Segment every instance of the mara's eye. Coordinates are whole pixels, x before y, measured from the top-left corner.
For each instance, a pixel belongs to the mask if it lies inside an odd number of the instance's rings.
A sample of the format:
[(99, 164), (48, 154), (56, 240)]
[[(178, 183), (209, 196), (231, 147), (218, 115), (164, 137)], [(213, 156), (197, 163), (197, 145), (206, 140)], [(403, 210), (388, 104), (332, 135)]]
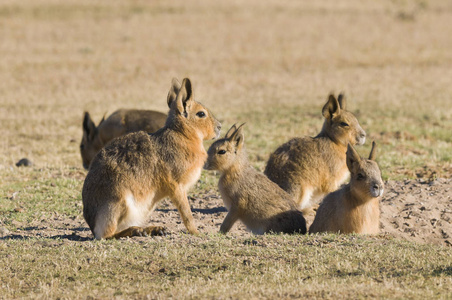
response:
[(349, 125), (349, 124), (345, 122), (342, 122), (341, 121), (340, 126), (344, 127), (348, 127)]
[(202, 111), (200, 111), (195, 114), (200, 118), (203, 118), (207, 115)]
[(363, 180), (365, 178), (363, 174), (359, 173), (358, 172), (357, 179), (358, 180)]
[(84, 150), (84, 144), (81, 144), (80, 146), (80, 150)]
[(219, 149), (218, 154), (223, 155), (227, 152), (224, 150), (220, 150)]

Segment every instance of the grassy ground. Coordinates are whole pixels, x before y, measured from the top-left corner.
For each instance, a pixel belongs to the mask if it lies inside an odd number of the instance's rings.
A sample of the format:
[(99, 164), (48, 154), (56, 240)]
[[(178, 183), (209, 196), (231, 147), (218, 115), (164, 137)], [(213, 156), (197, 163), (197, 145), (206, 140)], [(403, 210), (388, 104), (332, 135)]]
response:
[(292, 298), (307, 297), (330, 298), (362, 298), (366, 297), (403, 298), (447, 298), (451, 296), (451, 279), (450, 252), (446, 248), (412, 245), (404, 242), (376, 239), (363, 239), (356, 236), (339, 237), (335, 236), (266, 236), (248, 239), (220, 236), (216, 235), (195, 237), (183, 236), (148, 239), (139, 238), (132, 241), (74, 242), (56, 239), (13, 240), (1, 244), (3, 253), (14, 247), (17, 252), (8, 254), (8, 259), (1, 257), (5, 272), (1, 273), (2, 289), (7, 297), (94, 298), (169, 298), (241, 298), (246, 295), (252, 298)]
[[(452, 4), (447, 1), (245, 1), (214, 2), (205, 0), (173, 1), (0, 1), (0, 125), (3, 133), (0, 143), (0, 227), (13, 237), (16, 231), (39, 226), (40, 220), (54, 220), (54, 226), (71, 228), (71, 221), (81, 220), (81, 186), (85, 175), (78, 152), (83, 111), (88, 110), (96, 120), (122, 106), (166, 111), (166, 97), (172, 77), (190, 77), (194, 83), (196, 98), (208, 106), (227, 127), (236, 122), (246, 122), (247, 145), (253, 165), (262, 170), (269, 154), (281, 143), (294, 136), (317, 134), (322, 124), (321, 109), (330, 91), (346, 93), (350, 110), (357, 115), (370, 140), (376, 140), (381, 146), (378, 158), (385, 179), (452, 177), (452, 115), (452, 37), (447, 30), (452, 24)], [(72, 240), (65, 236), (47, 238), (43, 227), (43, 237), (0, 239), (0, 263), (7, 272), (1, 272), (2, 297), (122, 298), (209, 297), (291, 297), (302, 296), (355, 298), (375, 296), (400, 298), (451, 297), (451, 250), (431, 245), (419, 245), (380, 238), (339, 237), (335, 236), (307, 237), (270, 236), (258, 237), (254, 243), (240, 238), (203, 235), (195, 238), (177, 234), (167, 238), (101, 242)], [(216, 186), (215, 176), (205, 173), (193, 196)], [(26, 156), (35, 164), (29, 168), (15, 168), (14, 163)], [(357, 150), (365, 155), (370, 149), (370, 142)]]

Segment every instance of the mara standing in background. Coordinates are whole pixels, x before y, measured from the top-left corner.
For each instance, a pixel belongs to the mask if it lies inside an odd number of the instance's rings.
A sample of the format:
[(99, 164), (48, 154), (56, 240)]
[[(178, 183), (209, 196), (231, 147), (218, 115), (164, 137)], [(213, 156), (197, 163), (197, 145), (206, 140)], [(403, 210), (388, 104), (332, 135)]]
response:
[(157, 203), (168, 196), (178, 210), (189, 233), (194, 234), (198, 233), (187, 198), (187, 192), (198, 180), (207, 157), (202, 140), (217, 138), (222, 127), (209, 110), (200, 103), (195, 101), (190, 80), (186, 77), (181, 84), (174, 78), (168, 97), (167, 102), (170, 109), (165, 126), (153, 134), (149, 134), (142, 131), (126, 135), (113, 140), (95, 156), (85, 180), (82, 193), (84, 217), (96, 239), (146, 235), (164, 234), (164, 228), (155, 226), (143, 227)]
[(308, 137), (294, 138), (279, 147), (270, 157), (264, 172), (269, 178), (294, 197), (295, 201), (302, 210), (308, 210), (314, 201), (319, 201), (322, 196), (337, 189), (347, 178), (349, 174), (346, 164), (347, 144), (358, 145), (364, 144), (366, 135), (355, 116), (346, 110), (346, 101), (342, 94), (337, 99), (331, 94), (327, 102), (322, 109), (322, 113), (325, 119), (321, 132), (315, 137)]
[(122, 109), (116, 111), (105, 120), (105, 117), (102, 119), (97, 127), (92, 120), (89, 113), (85, 112), (83, 123), (83, 136), (80, 145), (80, 149), (83, 165), (84, 168), (88, 170), (91, 162), (95, 155), (110, 141), (115, 138), (132, 132), (143, 131), (150, 133), (154, 132), (163, 127), (166, 121), (167, 115), (160, 112), (148, 110)]
[(241, 220), (249, 230), (256, 234), (260, 234), (272, 232), (277, 233), (306, 233), (306, 223), (301, 211), (297, 207), (291, 196), (270, 180), (263, 174), (257, 171), (249, 164), (244, 146), (244, 134), (242, 133), (243, 125), (237, 128), (234, 124), (223, 139), (219, 140), (212, 144), (208, 151), (208, 158), (204, 169), (221, 171), (218, 186), (228, 213), (220, 228), (220, 232), (227, 233), (237, 220)]

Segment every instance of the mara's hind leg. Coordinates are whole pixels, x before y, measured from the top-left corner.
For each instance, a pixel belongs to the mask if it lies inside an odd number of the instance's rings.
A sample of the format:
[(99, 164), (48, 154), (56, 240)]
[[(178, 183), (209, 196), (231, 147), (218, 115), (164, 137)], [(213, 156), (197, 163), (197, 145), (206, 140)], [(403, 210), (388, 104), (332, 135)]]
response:
[(159, 226), (152, 226), (144, 227), (132, 226), (115, 234), (107, 238), (110, 239), (116, 239), (124, 237), (143, 236), (162, 236), (166, 235), (166, 228)]
[(117, 239), (122, 237), (145, 236), (157, 236), (155, 235), (161, 236), (166, 235), (166, 228), (159, 226), (150, 226), (146, 227), (132, 226), (117, 233), (117, 221), (114, 219), (105, 219), (100, 225), (104, 226), (96, 226), (94, 233), (96, 239)]
[[(140, 219), (135, 222), (130, 222), (129, 225), (124, 224), (124, 220), (128, 218), (128, 213), (124, 206), (112, 204), (114, 205), (106, 205), (100, 209), (96, 217), (93, 233), (96, 239), (106, 239), (137, 236), (156, 235), (164, 235), (166, 232), (165, 228), (158, 226), (141, 227), (137, 226), (132, 226), (140, 223)], [(127, 228), (118, 232), (118, 229)]]
[(95, 225), (93, 231), (94, 237), (98, 240), (108, 238), (112, 236), (116, 233), (118, 225), (119, 214), (114, 210), (112, 210), (110, 206), (106, 206), (99, 210), (95, 219)]
[(302, 212), (295, 210), (296, 211), (291, 211), (287, 212), (288, 216), (287, 219), (290, 220), (289, 223), (289, 228), (286, 228), (286, 229), (285, 233), (294, 234), (306, 234), (307, 232), (306, 220), (305, 219)]
[(311, 200), (313, 193), (313, 188), (310, 186), (304, 185), (306, 186), (300, 186), (298, 192), (297, 196), (295, 196), (295, 200), (296, 200), (298, 205), (299, 205), (300, 210), (301, 210), (305, 213), (306, 210), (306, 213), (310, 211), (311, 204)]
[(292, 234), (306, 234), (307, 231), (306, 222), (302, 212), (298, 210), (289, 210), (291, 211), (286, 211), (278, 214), (272, 217), (268, 220), (268, 224), (266, 232), (281, 233)]

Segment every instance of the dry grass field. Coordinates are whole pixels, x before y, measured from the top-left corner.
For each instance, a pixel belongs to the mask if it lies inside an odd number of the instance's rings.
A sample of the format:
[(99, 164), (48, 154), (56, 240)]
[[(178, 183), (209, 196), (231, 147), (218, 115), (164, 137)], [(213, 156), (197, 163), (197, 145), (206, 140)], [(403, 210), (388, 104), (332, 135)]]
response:
[[(369, 297), (402, 298), (452, 298), (452, 180), (452, 1), (362, 1), (354, 0), (288, 1), (216, 1), (200, 0), (174, 1), (0, 0), (0, 126), (3, 132), (0, 147), (0, 298), (277, 298), (362, 298)], [(165, 201), (156, 213), (155, 221), (169, 227), (171, 236), (113, 241), (93, 241), (81, 214), (81, 189), (86, 172), (82, 167), (79, 151), (83, 112), (88, 110), (96, 122), (121, 107), (167, 111), (166, 97), (172, 77), (192, 79), (197, 100), (209, 107), (223, 124), (223, 135), (232, 123), (246, 122), (246, 143), (251, 163), (262, 171), (269, 155), (277, 146), (295, 136), (316, 135), (322, 124), (321, 109), (330, 92), (344, 92), (348, 99), (348, 108), (356, 114), (368, 136), (366, 144), (357, 151), (369, 154), (371, 139), (380, 144), (378, 160), (388, 187), (382, 203), (383, 235), (375, 237), (325, 235), (313, 236), (268, 235), (255, 238), (238, 226), (226, 237), (215, 234), (225, 214), (216, 186), (217, 174), (205, 172), (191, 194), (194, 215), (203, 233), (197, 237), (187, 236), (174, 207)], [(26, 156), (34, 166), (17, 168), (14, 163)]]

